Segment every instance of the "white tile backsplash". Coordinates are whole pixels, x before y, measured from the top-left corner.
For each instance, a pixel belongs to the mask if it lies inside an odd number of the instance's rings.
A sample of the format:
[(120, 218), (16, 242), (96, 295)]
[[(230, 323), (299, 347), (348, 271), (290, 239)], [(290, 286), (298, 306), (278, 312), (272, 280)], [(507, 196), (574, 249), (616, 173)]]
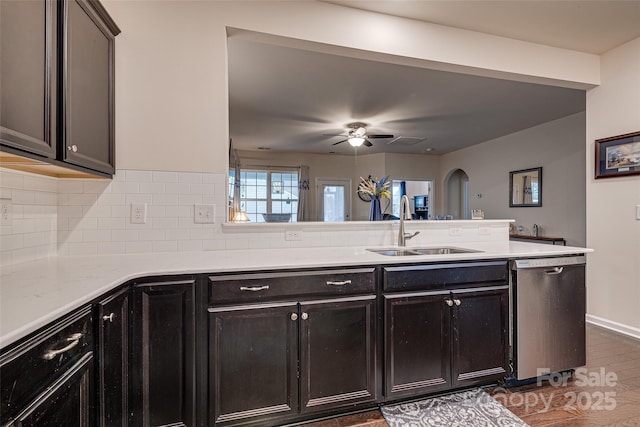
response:
[(55, 255), (57, 250), (57, 214), (58, 196), (57, 179), (0, 168), (0, 194), (2, 198), (9, 199), (12, 205), (10, 224), (0, 227), (0, 265), (17, 263)]
[[(0, 266), (56, 255), (76, 255), (215, 250), (348, 246), (374, 246), (395, 244), (397, 224), (357, 224), (322, 226), (312, 224), (298, 224), (304, 235), (301, 241), (285, 241), (283, 227), (245, 227), (223, 226), (226, 210), (226, 178), (225, 174), (182, 172), (119, 170), (112, 180), (96, 179), (56, 179), (0, 168), (0, 197), (12, 199), (12, 224), (0, 226)], [(428, 222), (414, 221), (407, 224), (407, 231), (423, 230), (421, 234), (411, 241), (411, 245), (454, 244), (460, 242), (508, 240), (508, 223), (485, 225), (481, 236), (479, 223), (456, 224), (461, 234), (452, 237), (447, 222)], [(215, 224), (194, 224), (194, 204), (200, 203), (216, 205)], [(145, 224), (131, 224), (131, 203), (147, 203), (147, 219)]]

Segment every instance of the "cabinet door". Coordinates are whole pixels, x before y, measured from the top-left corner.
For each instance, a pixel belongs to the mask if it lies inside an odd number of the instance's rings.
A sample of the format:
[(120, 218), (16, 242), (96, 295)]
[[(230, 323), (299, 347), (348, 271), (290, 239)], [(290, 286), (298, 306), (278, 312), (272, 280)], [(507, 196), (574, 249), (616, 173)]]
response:
[(113, 427), (117, 426), (121, 427), (128, 425), (128, 393), (129, 307), (129, 293), (127, 289), (99, 303), (97, 313), (97, 321), (99, 337), (98, 369), (99, 375), (99, 425)]
[(446, 302), (449, 297), (448, 292), (427, 292), (407, 294), (385, 295), (385, 367), (386, 383), (385, 387), (387, 400), (429, 393), (450, 388), (451, 383), (450, 378), (451, 369), (450, 360), (450, 309)]
[(138, 426), (195, 426), (195, 308), (194, 299), (195, 281), (187, 280), (138, 285), (134, 288), (133, 295), (132, 362), (130, 372), (130, 424)]
[(38, 0), (34, 1), (0, 1), (0, 8), (0, 88), (0, 142), (9, 146), (55, 159), (56, 151), (55, 101), (56, 97), (56, 63), (55, 59), (56, 39), (56, 2), (49, 0)]
[(25, 427), (55, 426), (76, 427), (90, 427), (94, 426), (93, 414), (94, 410), (93, 369), (93, 353), (88, 353), (59, 378), (22, 413), (8, 426)]
[(461, 387), (503, 379), (506, 375), (508, 364), (508, 286), (502, 286), (484, 290), (459, 293), (453, 292), (453, 299), (455, 303), (453, 307), (453, 387)]
[(298, 409), (297, 365), (298, 349), (298, 325), (297, 302), (214, 308), (209, 309), (209, 393), (210, 423), (223, 424), (241, 423), (244, 421), (271, 420), (296, 414)]
[(62, 99), (64, 119), (62, 132), (63, 144), (61, 144), (62, 159), (66, 162), (111, 174), (115, 172), (114, 153), (114, 110), (113, 106), (114, 74), (114, 34), (110, 28), (96, 11), (97, 5), (86, 0), (67, 0), (62, 3), (64, 19), (63, 38)]
[(301, 413), (308, 413), (373, 401), (376, 399), (376, 381), (375, 296), (349, 298), (307, 302), (301, 303), (300, 310), (300, 361)]

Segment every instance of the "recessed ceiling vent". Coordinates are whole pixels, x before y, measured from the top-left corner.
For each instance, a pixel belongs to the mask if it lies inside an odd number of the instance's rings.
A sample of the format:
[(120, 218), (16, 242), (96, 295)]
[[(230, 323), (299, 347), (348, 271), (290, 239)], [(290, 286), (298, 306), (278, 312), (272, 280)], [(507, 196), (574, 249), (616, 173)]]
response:
[(388, 145), (401, 146), (412, 146), (417, 144), (426, 140), (426, 138), (410, 137), (404, 137), (400, 136), (388, 142)]

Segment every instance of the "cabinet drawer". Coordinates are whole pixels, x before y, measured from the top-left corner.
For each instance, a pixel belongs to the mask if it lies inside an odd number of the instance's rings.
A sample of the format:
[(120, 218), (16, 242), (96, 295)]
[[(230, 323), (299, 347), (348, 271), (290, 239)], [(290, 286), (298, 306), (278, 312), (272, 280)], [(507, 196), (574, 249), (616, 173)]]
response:
[(284, 297), (324, 295), (342, 295), (364, 293), (371, 293), (375, 291), (375, 268), (366, 268), (344, 269), (313, 271), (299, 271), (213, 276), (209, 276), (209, 303), (213, 305), (228, 302), (269, 300), (278, 297)]
[(4, 423), (13, 416), (47, 386), (53, 382), (57, 377), (85, 354), (91, 351), (93, 346), (91, 309), (87, 307), (60, 321), (14, 348), (0, 356), (0, 382), (1, 392), (0, 423)]
[(460, 285), (476, 284), (481, 285), (497, 282), (508, 283), (508, 264), (506, 260), (500, 261), (459, 263), (449, 264), (432, 264), (401, 266), (391, 266), (383, 268), (384, 291), (405, 290), (421, 290), (438, 289)]

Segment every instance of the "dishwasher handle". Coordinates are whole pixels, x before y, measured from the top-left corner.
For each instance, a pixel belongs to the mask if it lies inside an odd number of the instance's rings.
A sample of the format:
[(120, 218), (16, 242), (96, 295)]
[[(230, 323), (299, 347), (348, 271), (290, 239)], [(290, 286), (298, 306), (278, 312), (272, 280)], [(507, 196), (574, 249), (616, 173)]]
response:
[(564, 269), (564, 267), (556, 267), (550, 270), (544, 270), (545, 274), (550, 275), (558, 275), (562, 273)]

